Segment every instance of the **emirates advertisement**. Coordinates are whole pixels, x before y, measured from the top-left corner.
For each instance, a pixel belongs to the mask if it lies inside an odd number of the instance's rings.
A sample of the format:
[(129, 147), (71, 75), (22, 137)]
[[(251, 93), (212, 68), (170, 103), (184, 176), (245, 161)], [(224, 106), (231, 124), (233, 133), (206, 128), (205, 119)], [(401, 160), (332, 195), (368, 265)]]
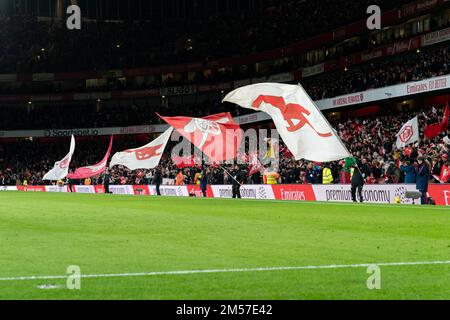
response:
[[(241, 188), (241, 196), (245, 199), (270, 200), (301, 201), (344, 202), (352, 202), (350, 185), (322, 185), (280, 184), (278, 185), (243, 185)], [(365, 185), (363, 189), (363, 200), (368, 203), (389, 204), (395, 204), (395, 199), (399, 198), (401, 204), (413, 204), (412, 200), (406, 197), (406, 191), (416, 191), (415, 185), (401, 184), (391, 184), (387, 185)], [(152, 185), (111, 185), (110, 190), (113, 194), (124, 195), (147, 196), (152, 196), (156, 195), (156, 187)], [(203, 193), (198, 185), (187, 185), (177, 186), (161, 185), (160, 190), (162, 196), (193, 197), (203, 197)], [(428, 192), (429, 197), (433, 198), (437, 205), (444, 206), (450, 206), (450, 184), (430, 184)], [(50, 192), (62, 192), (66, 193), (71, 191), (68, 186), (59, 187), (57, 186), (1, 186), (0, 191)], [(232, 185), (208, 185), (207, 190), (207, 197), (212, 198), (232, 198)], [(78, 193), (97, 194), (105, 193), (102, 185), (88, 186), (78, 186), (72, 186), (72, 192)], [(418, 205), (420, 201), (416, 200), (414, 204)]]

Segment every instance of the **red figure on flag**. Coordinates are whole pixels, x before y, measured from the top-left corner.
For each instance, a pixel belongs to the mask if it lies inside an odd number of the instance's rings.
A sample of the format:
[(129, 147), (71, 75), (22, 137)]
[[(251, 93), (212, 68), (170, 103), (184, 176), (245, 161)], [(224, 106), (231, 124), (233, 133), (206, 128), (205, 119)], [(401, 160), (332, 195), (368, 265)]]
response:
[(139, 149), (132, 149), (126, 150), (123, 152), (131, 153), (135, 153), (136, 159), (139, 160), (146, 160), (151, 158), (157, 156), (161, 155), (161, 151), (160, 153), (156, 152), (163, 146), (161, 145), (163, 144), (155, 146), (151, 146)]
[[(260, 95), (252, 104), (253, 108), (258, 108), (263, 102), (270, 104), (274, 107), (279, 109), (283, 115), (284, 118), (290, 126), (286, 129), (290, 132), (294, 132), (299, 130), (306, 125), (310, 126), (320, 137), (328, 137), (332, 136), (332, 132), (325, 133), (321, 133), (316, 130), (308, 120), (306, 116), (310, 115), (310, 112), (302, 106), (298, 104), (288, 103), (287, 105), (283, 97), (272, 96), (266, 95)], [(294, 124), (294, 120), (298, 120), (298, 124)]]

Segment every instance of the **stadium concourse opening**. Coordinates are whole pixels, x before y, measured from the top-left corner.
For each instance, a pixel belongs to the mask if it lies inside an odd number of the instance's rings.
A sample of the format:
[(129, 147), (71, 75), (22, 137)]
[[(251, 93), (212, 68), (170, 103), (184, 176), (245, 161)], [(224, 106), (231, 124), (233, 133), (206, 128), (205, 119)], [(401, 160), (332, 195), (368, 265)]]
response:
[[(0, 264), (0, 299), (170, 299), (177, 300), (238, 299), (450, 299), (448, 274), (450, 183), (450, 1), (415, 0), (357, 1), (338, 0), (0, 0), (0, 236), (5, 264)], [(203, 310), (210, 315), (219, 310), (205, 303)], [(184, 313), (188, 305), (179, 303)], [(233, 313), (242, 309), (230, 306)]]

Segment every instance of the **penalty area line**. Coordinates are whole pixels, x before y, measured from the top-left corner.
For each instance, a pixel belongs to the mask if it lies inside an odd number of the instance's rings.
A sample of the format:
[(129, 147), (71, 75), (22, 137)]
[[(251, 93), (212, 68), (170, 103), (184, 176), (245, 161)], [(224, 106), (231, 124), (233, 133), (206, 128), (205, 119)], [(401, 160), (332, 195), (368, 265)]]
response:
[[(317, 266), (297, 266), (275, 267), (242, 268), (216, 269), (181, 270), (179, 271), (166, 271), (152, 272), (130, 273), (106, 274), (81, 274), (79, 278), (98, 278), (121, 277), (136, 277), (155, 276), (178, 275), (203, 274), (214, 273), (230, 273), (253, 272), (287, 271), (292, 270), (303, 270), (326, 269), (362, 268), (366, 268), (373, 265), (380, 266), (406, 266), (429, 265), (450, 265), (450, 260), (446, 261), (431, 261), (409, 262), (396, 262), (374, 263), (350, 264), (319, 265)], [(36, 280), (67, 279), (70, 275), (51, 275), (49, 276), (33, 276), (11, 277), (0, 277), (0, 281), (17, 281)]]

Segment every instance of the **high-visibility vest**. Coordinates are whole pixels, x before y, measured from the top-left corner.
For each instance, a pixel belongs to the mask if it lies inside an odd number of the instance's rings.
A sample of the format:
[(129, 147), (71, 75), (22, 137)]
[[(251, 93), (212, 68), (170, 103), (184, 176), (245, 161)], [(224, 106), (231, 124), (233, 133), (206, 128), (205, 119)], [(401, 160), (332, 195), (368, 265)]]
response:
[(325, 184), (331, 184), (333, 182), (333, 178), (332, 173), (330, 168), (325, 167), (323, 170), (322, 175), (322, 183)]
[(181, 172), (177, 174), (176, 179), (176, 185), (182, 185), (183, 183), (184, 177), (182, 173)]
[(269, 172), (265, 174), (265, 180), (266, 184), (271, 184), (269, 185), (277, 184), (278, 182), (279, 174), (276, 172)]
[(194, 180), (197, 185), (201, 185), (200, 184), (202, 178), (202, 174), (200, 173), (196, 173)]

